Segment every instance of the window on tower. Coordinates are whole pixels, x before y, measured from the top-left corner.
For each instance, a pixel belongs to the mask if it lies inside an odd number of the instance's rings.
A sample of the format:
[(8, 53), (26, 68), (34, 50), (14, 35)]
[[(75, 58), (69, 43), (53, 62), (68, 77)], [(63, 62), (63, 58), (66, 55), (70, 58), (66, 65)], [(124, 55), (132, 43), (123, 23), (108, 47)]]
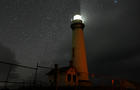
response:
[(68, 74), (67, 80), (70, 82), (71, 80), (71, 74)]
[(74, 47), (72, 50), (72, 55), (74, 58)]

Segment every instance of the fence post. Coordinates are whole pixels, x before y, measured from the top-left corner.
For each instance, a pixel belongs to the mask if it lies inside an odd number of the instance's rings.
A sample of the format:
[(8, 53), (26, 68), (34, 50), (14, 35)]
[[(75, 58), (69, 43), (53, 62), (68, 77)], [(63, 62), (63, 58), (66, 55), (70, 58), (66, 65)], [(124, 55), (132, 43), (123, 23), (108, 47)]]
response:
[(35, 87), (36, 85), (37, 77), (38, 65), (38, 61), (36, 67), (35, 72), (34, 81), (33, 85), (34, 84)]
[(54, 76), (55, 84), (55, 89), (57, 90), (58, 88), (58, 64), (55, 64), (55, 78)]
[(9, 69), (7, 75), (5, 83), (5, 90), (7, 87), (8, 81), (9, 79), (10, 73), (12, 69), (12, 65), (9, 65)]

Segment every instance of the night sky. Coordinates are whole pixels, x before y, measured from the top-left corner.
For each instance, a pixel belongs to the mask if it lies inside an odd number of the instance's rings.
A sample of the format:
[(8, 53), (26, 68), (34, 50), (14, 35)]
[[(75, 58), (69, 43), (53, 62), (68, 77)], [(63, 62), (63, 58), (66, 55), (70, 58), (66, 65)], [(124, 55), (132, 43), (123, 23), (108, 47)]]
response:
[[(86, 27), (84, 31), (87, 56), (89, 72), (102, 75), (106, 75), (118, 78), (127, 79), (140, 82), (140, 75), (139, 71), (140, 67), (140, 15), (139, 11), (140, 5), (139, 6), (140, 0), (119, 0), (119, 2), (113, 2), (113, 0), (79, 0), (81, 1), (75, 0), (0, 0), (0, 55), (1, 61), (16, 63), (29, 66), (35, 67), (38, 61), (40, 65), (53, 67), (56, 62), (60, 66), (64, 66), (68, 65), (69, 61), (71, 59), (72, 37), (72, 31), (70, 27), (71, 19), (74, 14), (81, 13), (85, 19), (85, 23)], [(0, 65), (1, 68), (6, 66)], [(1, 73), (5, 72), (0, 69)]]

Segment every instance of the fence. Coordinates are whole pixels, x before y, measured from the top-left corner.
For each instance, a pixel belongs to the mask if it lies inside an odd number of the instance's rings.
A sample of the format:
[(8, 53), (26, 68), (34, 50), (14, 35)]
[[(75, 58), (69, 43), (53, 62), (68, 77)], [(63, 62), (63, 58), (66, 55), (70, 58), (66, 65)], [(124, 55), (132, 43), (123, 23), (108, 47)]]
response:
[[(22, 88), (23, 87), (26, 85), (32, 86), (36, 86), (38, 83), (41, 87), (43, 83), (44, 83), (46, 82), (42, 82), (38, 80), (37, 81), (38, 71), (40, 69), (50, 69), (48, 70), (53, 69), (51, 67), (41, 66), (40, 66), (38, 62), (36, 65), (36, 67), (32, 67), (23, 65), (10, 63), (6, 62), (0, 61), (0, 64), (8, 65), (9, 66), (6, 77), (6, 80), (2, 80), (2, 82), (0, 79), (0, 83), (4, 83), (3, 84), (2, 88), (7, 88), (11, 87), (7, 85), (10, 84), (18, 84), (19, 88), (22, 84)], [(22, 81), (9, 81), (10, 74), (13, 66), (16, 67), (20, 67), (20, 68), (33, 70), (34, 74), (33, 77), (34, 79), (33, 80), (28, 82)]]

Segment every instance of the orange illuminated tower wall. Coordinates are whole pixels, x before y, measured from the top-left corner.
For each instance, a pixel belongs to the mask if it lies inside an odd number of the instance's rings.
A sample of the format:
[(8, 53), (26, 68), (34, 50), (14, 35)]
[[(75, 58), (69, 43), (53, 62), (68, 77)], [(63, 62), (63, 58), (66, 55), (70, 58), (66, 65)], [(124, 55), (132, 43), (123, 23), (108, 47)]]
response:
[(85, 82), (89, 81), (88, 74), (88, 69), (87, 64), (86, 53), (84, 39), (84, 35), (83, 30), (85, 26), (82, 22), (81, 20), (73, 20), (71, 25), (72, 31), (72, 36), (73, 34), (72, 39), (72, 59), (73, 67), (75, 67), (79, 75), (78, 77), (79, 79), (79, 85), (80, 83), (85, 85), (82, 86), (86, 86), (87, 82), (86, 84)]

